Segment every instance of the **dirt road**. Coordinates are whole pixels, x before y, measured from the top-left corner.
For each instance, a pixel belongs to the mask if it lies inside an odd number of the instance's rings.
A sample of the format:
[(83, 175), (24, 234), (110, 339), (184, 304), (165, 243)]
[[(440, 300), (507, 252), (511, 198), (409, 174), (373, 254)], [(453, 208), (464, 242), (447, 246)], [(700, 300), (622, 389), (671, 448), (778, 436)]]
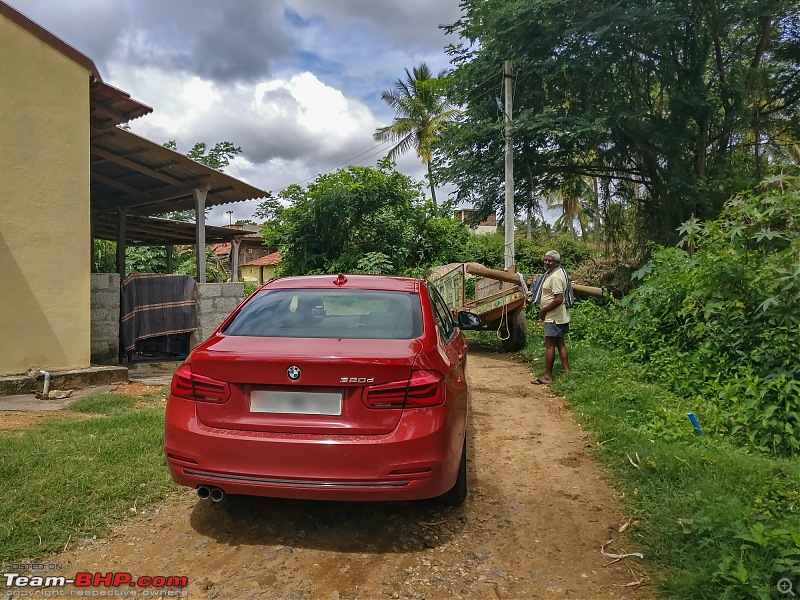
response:
[(605, 541), (613, 540), (606, 552), (632, 552), (619, 528), (627, 519), (619, 511), (615, 495), (588, 454), (589, 439), (574, 423), (565, 400), (550, 396), (545, 388), (531, 385), (526, 367), (505, 355), (473, 350), (467, 362), (472, 395), (472, 425), (470, 431), (470, 497), (460, 509), (444, 509), (433, 502), (392, 504), (322, 503), (250, 498), (229, 498), (218, 504), (201, 501), (189, 491), (136, 515), (118, 527), (107, 539), (95, 540), (46, 560), (64, 565), (61, 572), (71, 576), (77, 571), (122, 571), (140, 575), (188, 576), (185, 598), (349, 599), (552, 598), (610, 599), (615, 598), (651, 598), (650, 586), (624, 587), (637, 579), (637, 559), (613, 560), (600, 552)]

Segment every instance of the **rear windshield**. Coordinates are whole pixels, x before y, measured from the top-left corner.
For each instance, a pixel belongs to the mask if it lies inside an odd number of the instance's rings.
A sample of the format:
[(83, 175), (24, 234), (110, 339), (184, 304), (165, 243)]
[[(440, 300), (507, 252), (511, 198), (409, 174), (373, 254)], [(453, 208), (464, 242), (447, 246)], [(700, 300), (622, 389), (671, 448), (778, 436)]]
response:
[(234, 336), (317, 338), (414, 339), (422, 334), (422, 322), (419, 295), (414, 293), (364, 290), (303, 290), (262, 290), (246, 304), (227, 326), (223, 333)]

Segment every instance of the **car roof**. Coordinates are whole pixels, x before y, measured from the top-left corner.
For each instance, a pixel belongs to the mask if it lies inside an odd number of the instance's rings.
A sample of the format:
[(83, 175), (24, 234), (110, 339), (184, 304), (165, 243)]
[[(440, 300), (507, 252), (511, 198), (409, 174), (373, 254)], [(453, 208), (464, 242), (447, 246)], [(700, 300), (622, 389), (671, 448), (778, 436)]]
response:
[(410, 292), (418, 293), (423, 280), (411, 278), (383, 275), (374, 275), (355, 274), (351, 275), (344, 275), (346, 282), (340, 285), (333, 284), (337, 279), (338, 275), (314, 275), (285, 277), (270, 281), (265, 285), (265, 289), (296, 289), (300, 288), (321, 289), (359, 289)]

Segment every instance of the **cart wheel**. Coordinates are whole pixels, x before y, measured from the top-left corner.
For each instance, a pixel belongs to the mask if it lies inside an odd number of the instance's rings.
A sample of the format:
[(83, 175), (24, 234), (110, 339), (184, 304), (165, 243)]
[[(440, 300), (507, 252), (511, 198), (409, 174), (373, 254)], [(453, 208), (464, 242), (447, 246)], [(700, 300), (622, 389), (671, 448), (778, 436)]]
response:
[(501, 340), (504, 349), (508, 352), (516, 352), (522, 350), (526, 344), (526, 335), (527, 323), (525, 317), (525, 309), (521, 309), (509, 316), (508, 323), (508, 339)]

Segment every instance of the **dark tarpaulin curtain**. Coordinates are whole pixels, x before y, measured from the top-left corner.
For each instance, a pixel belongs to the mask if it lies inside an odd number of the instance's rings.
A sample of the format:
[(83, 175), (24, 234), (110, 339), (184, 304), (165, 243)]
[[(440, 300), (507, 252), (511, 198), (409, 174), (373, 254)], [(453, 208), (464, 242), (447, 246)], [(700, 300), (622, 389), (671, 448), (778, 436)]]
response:
[(122, 344), (125, 351), (135, 350), (136, 341), (152, 337), (191, 332), (198, 328), (196, 298), (196, 282), (191, 276), (166, 274), (131, 274), (123, 280), (121, 286), (121, 318), (120, 327)]

